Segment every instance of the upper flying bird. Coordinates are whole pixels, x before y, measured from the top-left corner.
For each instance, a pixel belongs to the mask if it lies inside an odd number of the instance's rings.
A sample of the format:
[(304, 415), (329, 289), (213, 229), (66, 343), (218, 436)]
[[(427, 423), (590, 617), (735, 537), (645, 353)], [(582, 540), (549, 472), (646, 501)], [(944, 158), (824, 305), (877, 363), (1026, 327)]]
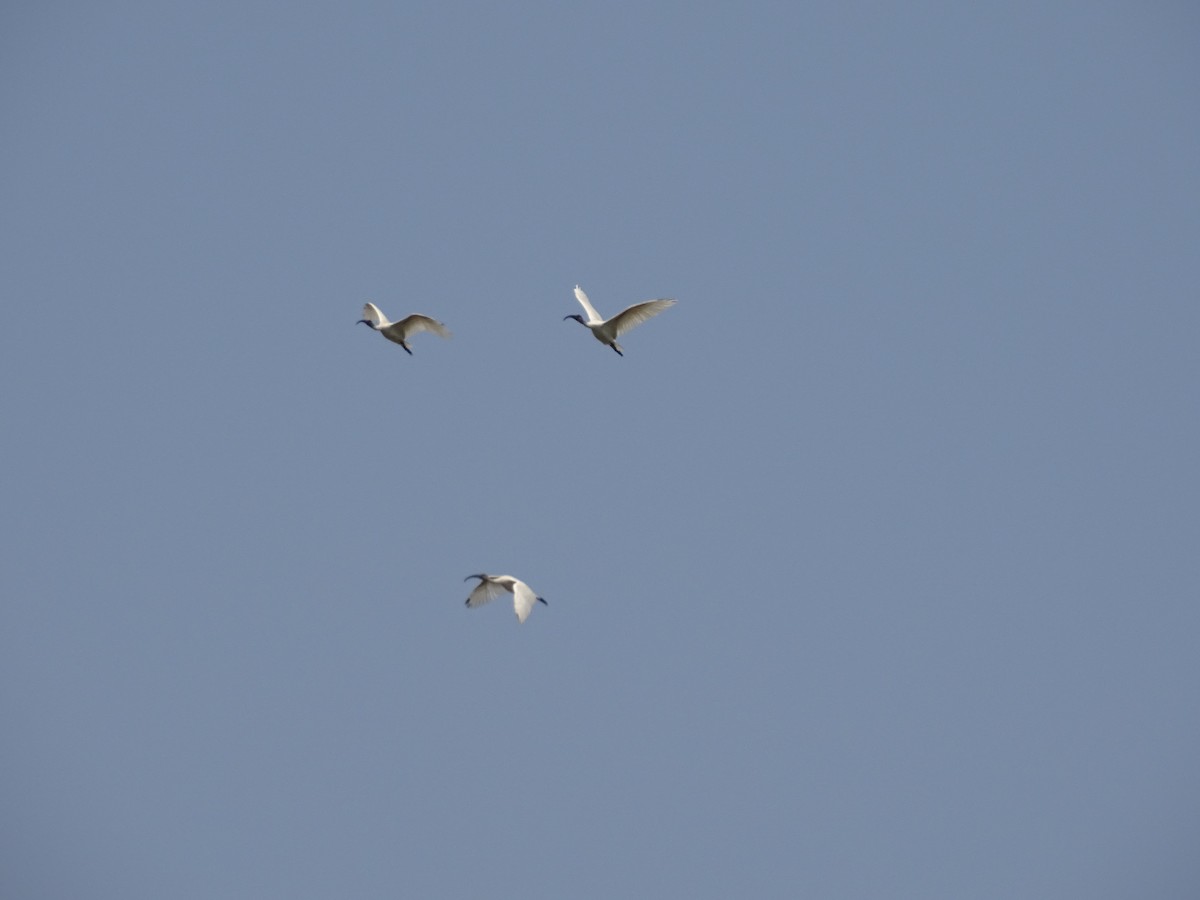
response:
[(466, 606), (471, 609), (484, 604), (500, 595), (503, 590), (513, 594), (515, 612), (520, 624), (525, 622), (536, 602), (548, 605), (542, 597), (536, 596), (533, 590), (525, 583), (509, 575), (490, 575), (481, 573), (468, 576), (465, 581), (475, 578), (480, 579), (480, 583), (472, 590), (466, 601)]
[(373, 329), (381, 333), (388, 339), (398, 344), (412, 356), (412, 352), (407, 342), (413, 335), (425, 331), (431, 332), (445, 338), (451, 337), (451, 332), (440, 322), (422, 314), (414, 314), (394, 323), (389, 321), (379, 308), (368, 301), (363, 308), (363, 317), (355, 324), (367, 324)]
[(664, 298), (646, 301), (633, 305), (607, 320), (602, 319), (590, 302), (584, 291), (577, 285), (575, 289), (575, 295), (587, 315), (587, 320), (577, 314), (565, 315), (564, 320), (573, 319), (589, 328), (596, 339), (623, 356), (622, 348), (616, 343), (616, 338), (675, 304), (677, 300)]

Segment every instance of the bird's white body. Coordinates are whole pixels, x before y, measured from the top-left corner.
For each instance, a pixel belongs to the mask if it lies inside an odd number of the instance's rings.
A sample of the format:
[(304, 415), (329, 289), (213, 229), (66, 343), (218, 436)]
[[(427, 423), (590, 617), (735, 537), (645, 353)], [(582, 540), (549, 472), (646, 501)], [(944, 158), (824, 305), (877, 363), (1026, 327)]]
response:
[(412, 314), (397, 322), (391, 322), (374, 303), (367, 302), (363, 309), (363, 318), (359, 322), (368, 325), (388, 339), (398, 344), (408, 353), (413, 354), (407, 342), (413, 335), (422, 332), (430, 332), (444, 338), (451, 338), (451, 332), (440, 322), (422, 314)]
[(480, 606), (507, 592), (513, 595), (515, 613), (520, 623), (524, 623), (536, 602), (540, 602), (546, 605), (546, 601), (537, 595), (527, 584), (509, 575), (491, 575), (481, 574), (468, 576), (466, 580), (477, 578), (481, 580), (471, 592), (466, 601), (466, 607), (473, 608)]
[(675, 299), (663, 298), (646, 301), (632, 305), (608, 320), (603, 319), (591, 304), (586, 294), (579, 285), (575, 286), (575, 296), (583, 308), (586, 318), (575, 315), (564, 317), (574, 319), (587, 327), (598, 341), (610, 347), (619, 354), (623, 356), (623, 351), (616, 341), (619, 336), (657, 315), (676, 303)]

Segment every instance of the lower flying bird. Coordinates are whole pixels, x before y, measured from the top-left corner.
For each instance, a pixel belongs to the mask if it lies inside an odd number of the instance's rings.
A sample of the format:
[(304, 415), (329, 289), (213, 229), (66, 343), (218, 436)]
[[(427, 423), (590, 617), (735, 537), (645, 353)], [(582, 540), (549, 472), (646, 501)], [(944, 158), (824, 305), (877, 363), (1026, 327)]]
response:
[(467, 576), (466, 581), (476, 578), (481, 580), (471, 592), (466, 601), (466, 607), (471, 608), (478, 607), (500, 596), (503, 591), (513, 594), (514, 610), (519, 621), (522, 625), (528, 617), (536, 601), (548, 606), (544, 599), (536, 595), (527, 584), (509, 575), (490, 575), (481, 573)]
[(646, 301), (632, 305), (608, 320), (602, 319), (590, 302), (584, 291), (577, 285), (575, 289), (575, 295), (587, 315), (587, 320), (577, 314), (565, 315), (564, 320), (573, 319), (590, 329), (595, 338), (623, 356), (622, 348), (616, 343), (616, 338), (665, 310), (676, 303), (676, 300), (665, 298)]
[(363, 317), (355, 324), (365, 324), (384, 335), (387, 339), (398, 344), (411, 356), (412, 352), (407, 342), (413, 335), (422, 332), (431, 332), (445, 338), (451, 337), (451, 332), (441, 323), (425, 315), (413, 314), (397, 322), (390, 322), (384, 314), (372, 302), (367, 302), (363, 309)]

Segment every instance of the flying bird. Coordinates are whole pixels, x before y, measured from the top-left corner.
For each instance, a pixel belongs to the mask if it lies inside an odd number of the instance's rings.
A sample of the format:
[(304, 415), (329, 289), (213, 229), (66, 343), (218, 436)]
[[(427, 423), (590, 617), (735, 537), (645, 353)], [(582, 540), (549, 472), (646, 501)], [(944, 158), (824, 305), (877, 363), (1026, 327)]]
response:
[(425, 315), (413, 314), (397, 322), (390, 322), (380, 309), (371, 302), (367, 302), (363, 309), (363, 317), (355, 324), (365, 324), (384, 335), (387, 339), (398, 344), (411, 356), (412, 352), (407, 342), (414, 335), (421, 332), (431, 332), (445, 338), (451, 337), (451, 332), (441, 323)]
[(589, 329), (597, 340), (610, 347), (616, 352), (623, 356), (622, 350), (615, 339), (675, 304), (677, 300), (665, 298), (646, 301), (632, 305), (608, 320), (602, 319), (590, 302), (584, 291), (577, 285), (575, 289), (575, 295), (587, 315), (587, 320), (577, 314), (566, 315), (563, 320), (574, 319)]
[(537, 596), (527, 584), (509, 575), (490, 575), (482, 573), (468, 576), (465, 581), (475, 578), (481, 580), (471, 592), (466, 601), (466, 607), (471, 608), (478, 607), (500, 596), (503, 591), (513, 594), (514, 610), (520, 623), (525, 623), (536, 601), (548, 606), (542, 597)]

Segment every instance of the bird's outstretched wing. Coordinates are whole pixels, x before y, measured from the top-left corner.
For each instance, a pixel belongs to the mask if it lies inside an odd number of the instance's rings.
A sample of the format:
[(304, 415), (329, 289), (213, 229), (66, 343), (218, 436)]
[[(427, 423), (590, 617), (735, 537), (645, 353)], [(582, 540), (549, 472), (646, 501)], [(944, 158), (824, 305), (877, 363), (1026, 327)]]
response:
[(514, 609), (520, 624), (524, 624), (538, 598), (528, 585), (518, 580), (513, 587)]
[(368, 301), (363, 308), (363, 318), (372, 321), (375, 327), (379, 328), (388, 323), (388, 321), (377, 306)]
[(607, 323), (612, 332), (613, 338), (618, 337), (657, 315), (676, 303), (674, 299), (663, 298), (651, 300), (632, 305), (615, 316)]
[(491, 601), (505, 592), (504, 588), (499, 585), (493, 583), (482, 579), (479, 584), (472, 590), (466, 601), (467, 608), (475, 608)]
[(444, 324), (424, 315), (418, 314), (412, 314), (401, 320), (397, 324), (403, 327), (405, 335), (409, 336), (421, 332), (431, 332), (443, 338), (451, 338), (451, 333)]
[(587, 318), (590, 323), (598, 323), (604, 321), (591, 304), (586, 294), (579, 285), (576, 285), (574, 291), (577, 299), (583, 308)]

